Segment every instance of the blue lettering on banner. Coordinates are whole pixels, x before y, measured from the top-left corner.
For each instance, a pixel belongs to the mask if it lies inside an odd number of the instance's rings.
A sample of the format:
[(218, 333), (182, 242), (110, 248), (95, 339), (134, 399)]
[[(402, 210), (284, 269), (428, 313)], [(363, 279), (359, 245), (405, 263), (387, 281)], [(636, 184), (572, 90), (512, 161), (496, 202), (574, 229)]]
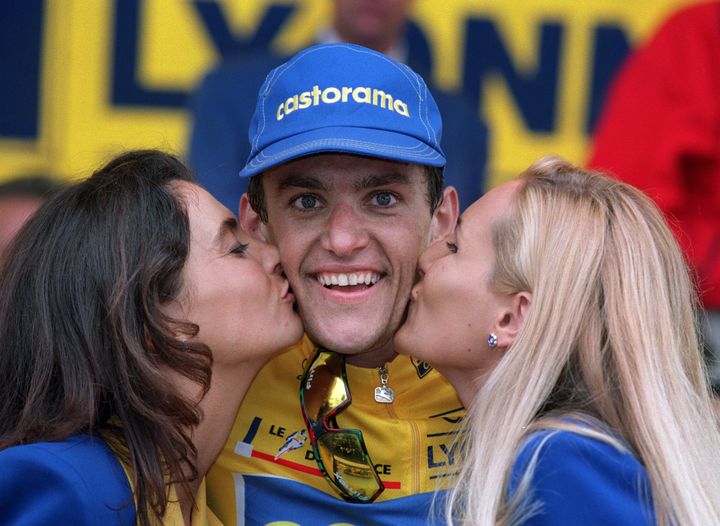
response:
[(220, 3), (204, 1), (193, 1), (193, 5), (205, 27), (217, 51), (222, 57), (227, 58), (239, 52), (245, 52), (257, 49), (270, 47), (273, 40), (295, 11), (296, 7), (288, 5), (272, 5), (268, 7), (254, 34), (246, 38), (242, 38), (234, 35), (223, 13)]
[[(123, 0), (115, 3), (112, 93), (112, 103), (119, 106), (126, 105), (135, 105), (182, 108), (187, 104), (188, 92), (180, 90), (163, 90), (151, 89), (141, 85), (136, 77), (139, 66), (139, 50), (141, 19), (141, 0)], [(192, 3), (205, 26), (218, 52), (224, 57), (242, 51), (249, 51), (258, 47), (268, 45), (296, 8), (288, 6), (273, 6), (268, 8), (258, 28), (252, 37), (244, 39), (231, 35), (228, 25), (219, 5), (215, 3), (196, 0)]]
[(466, 45), (464, 61), (464, 88), (474, 100), (482, 101), (481, 83), (485, 77), (499, 74), (505, 79), (529, 130), (540, 132), (550, 132), (555, 129), (560, 55), (563, 29), (559, 24), (545, 22), (540, 25), (540, 41), (538, 47), (537, 66), (534, 71), (521, 71), (515, 67), (494, 23), (490, 20), (471, 18), (466, 22)]
[(163, 107), (182, 107), (186, 104), (187, 93), (179, 90), (156, 90), (143, 87), (138, 81), (140, 36), (139, 30), (141, 26), (140, 13), (141, 0), (122, 0), (115, 2), (112, 75), (111, 86), (111, 100), (114, 105), (137, 105)]
[[(489, 77), (499, 77), (504, 80), (528, 130), (540, 133), (550, 133), (556, 130), (560, 79), (567, 77), (561, 71), (563, 47), (566, 34), (564, 22), (542, 21), (537, 24), (538, 37), (535, 66), (525, 70), (515, 63), (495, 21), (489, 18), (471, 17), (465, 23), (465, 43), (461, 55), (461, 89), (481, 105), (483, 96), (482, 84)], [(0, 136), (24, 139), (37, 137), (39, 130), (42, 37), (44, 17), (44, 0), (27, 0), (23, 2), (4, 2), (0, 11), (0, 43), (4, 54), (0, 64), (0, 116)], [(115, 106), (135, 106), (185, 108), (189, 92), (179, 89), (157, 89), (143, 85), (138, 76), (141, 61), (140, 36), (144, 4), (139, 0), (114, 1), (111, 76), (111, 103)], [(225, 59), (239, 52), (269, 47), (284, 28), (291, 22), (299, 6), (285, 3), (271, 3), (266, 8), (255, 31), (245, 37), (233, 33), (221, 3), (193, 0), (190, 4), (219, 55)], [(615, 25), (599, 24), (592, 29), (589, 62), (583, 131), (589, 134), (595, 125), (606, 91), (618, 67), (631, 51), (631, 43), (624, 29)], [(412, 23), (407, 31), (415, 68), (428, 77), (432, 75), (432, 51), (425, 34), (416, 24)]]
[(594, 30), (594, 48), (592, 58), (593, 69), (590, 83), (587, 121), (585, 132), (591, 134), (598, 118), (605, 95), (616, 71), (631, 51), (631, 46), (626, 33), (620, 28), (611, 26), (601, 25)]
[[(480, 105), (482, 101), (482, 84), (485, 78), (498, 75), (504, 79), (528, 129), (535, 132), (550, 133), (556, 129), (561, 57), (565, 28), (558, 22), (542, 22), (539, 26), (536, 67), (530, 71), (523, 71), (515, 65), (494, 21), (486, 18), (471, 18), (467, 20), (464, 55), (462, 59), (462, 89)], [(112, 92), (112, 102), (117, 105), (140, 105), (183, 108), (189, 93), (179, 90), (156, 90), (142, 86), (137, 80), (139, 31), (141, 24), (141, 0), (125, 0), (116, 3)], [(218, 53), (226, 58), (236, 53), (269, 46), (285, 25), (290, 22), (298, 6), (273, 4), (267, 7), (255, 32), (245, 39), (233, 34), (220, 4), (195, 0), (192, 4)], [(608, 85), (616, 69), (629, 52), (630, 46), (623, 30), (617, 27), (602, 25), (595, 29), (591, 72), (588, 80), (589, 98), (587, 105), (585, 132), (589, 132), (594, 124)], [(429, 44), (422, 30), (415, 24), (411, 24), (408, 34), (417, 68), (426, 76), (432, 75), (432, 58)]]
[(39, 132), (40, 93), (41, 71), (41, 44), (43, 40), (43, 0), (24, 0), (20, 2), (7, 1), (0, 3), (0, 93), (0, 136), (21, 139), (37, 139)]

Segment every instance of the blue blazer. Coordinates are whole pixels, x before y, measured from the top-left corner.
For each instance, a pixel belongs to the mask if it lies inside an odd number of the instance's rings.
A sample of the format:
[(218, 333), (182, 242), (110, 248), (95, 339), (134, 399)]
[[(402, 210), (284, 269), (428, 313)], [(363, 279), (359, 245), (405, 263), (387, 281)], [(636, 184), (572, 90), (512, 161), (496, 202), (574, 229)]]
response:
[(118, 460), (102, 439), (82, 434), (78, 434), (58, 442), (42, 442), (11, 447), (0, 452), (0, 523), (4, 526), (56, 525), (81, 526), (87, 525), (134, 526), (136, 521), (135, 508), (130, 484)]
[(533, 455), (540, 448), (538, 462), (531, 480), (531, 500), (541, 505), (541, 511), (522, 524), (535, 526), (564, 525), (650, 525), (656, 523), (648, 475), (645, 468), (633, 454), (621, 452), (609, 444), (573, 432), (542, 430), (532, 435), (523, 446), (513, 465), (509, 487), (510, 495), (515, 493), (521, 478)]

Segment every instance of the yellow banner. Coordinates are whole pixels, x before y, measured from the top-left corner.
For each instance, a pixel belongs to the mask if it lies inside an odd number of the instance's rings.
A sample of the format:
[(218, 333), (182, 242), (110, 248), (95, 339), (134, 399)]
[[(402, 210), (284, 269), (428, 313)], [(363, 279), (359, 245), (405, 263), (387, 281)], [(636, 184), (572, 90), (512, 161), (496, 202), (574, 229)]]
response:
[[(226, 1), (194, 0), (35, 0), (18, 3), (18, 19), (4, 21), (24, 39), (33, 39), (37, 46), (35, 67), (25, 44), (3, 52), (1, 78), (14, 75), (13, 93), (0, 92), (5, 99), (0, 124), (0, 180), (25, 172), (45, 172), (65, 178), (81, 177), (122, 149), (158, 147), (184, 154), (188, 140), (187, 98), (208, 68), (236, 48), (264, 41), (277, 51), (292, 52), (313, 42), (319, 28), (327, 23), (330, 0), (230, 0)], [(465, 90), (475, 101), (490, 130), (488, 177), (491, 185), (513, 176), (542, 154), (557, 153), (581, 164), (585, 160), (590, 129), (609, 78), (626, 52), (651, 33), (658, 23), (678, 6), (694, 2), (682, 0), (415, 0), (412, 18), (429, 45), (435, 81), (444, 88)], [(18, 76), (15, 59), (36, 69)]]

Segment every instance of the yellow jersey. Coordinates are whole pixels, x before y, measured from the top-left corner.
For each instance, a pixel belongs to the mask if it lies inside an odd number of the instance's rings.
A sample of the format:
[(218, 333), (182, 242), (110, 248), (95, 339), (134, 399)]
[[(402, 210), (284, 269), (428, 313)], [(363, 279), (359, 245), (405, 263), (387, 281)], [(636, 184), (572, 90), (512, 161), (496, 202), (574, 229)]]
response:
[(375, 402), (374, 389), (381, 386), (379, 369), (346, 365), (352, 403), (335, 418), (340, 428), (361, 429), (370, 456), (386, 489), (373, 504), (346, 503), (325, 480), (316, 464), (300, 408), (299, 397), (300, 379), (316, 349), (306, 336), (299, 344), (270, 361), (256, 377), (244, 399), (226, 445), (207, 476), (208, 505), (226, 526), (256, 525), (271, 526), (389, 525), (426, 524), (430, 504), (439, 481), (451, 471), (456, 461), (455, 430), (465, 412), (453, 388), (440, 374), (425, 363), (406, 356), (398, 356), (387, 365), (388, 386), (394, 390), (394, 401), (388, 404)]

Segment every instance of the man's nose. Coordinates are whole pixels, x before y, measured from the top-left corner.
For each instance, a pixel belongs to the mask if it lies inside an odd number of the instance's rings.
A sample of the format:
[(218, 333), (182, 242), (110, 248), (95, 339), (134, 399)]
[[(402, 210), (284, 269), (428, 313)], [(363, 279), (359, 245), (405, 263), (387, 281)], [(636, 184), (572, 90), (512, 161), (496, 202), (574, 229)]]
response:
[(352, 253), (367, 246), (369, 241), (369, 234), (361, 216), (356, 211), (350, 203), (338, 203), (330, 213), (323, 237), (323, 248), (331, 252), (340, 257), (346, 257), (352, 255)]

